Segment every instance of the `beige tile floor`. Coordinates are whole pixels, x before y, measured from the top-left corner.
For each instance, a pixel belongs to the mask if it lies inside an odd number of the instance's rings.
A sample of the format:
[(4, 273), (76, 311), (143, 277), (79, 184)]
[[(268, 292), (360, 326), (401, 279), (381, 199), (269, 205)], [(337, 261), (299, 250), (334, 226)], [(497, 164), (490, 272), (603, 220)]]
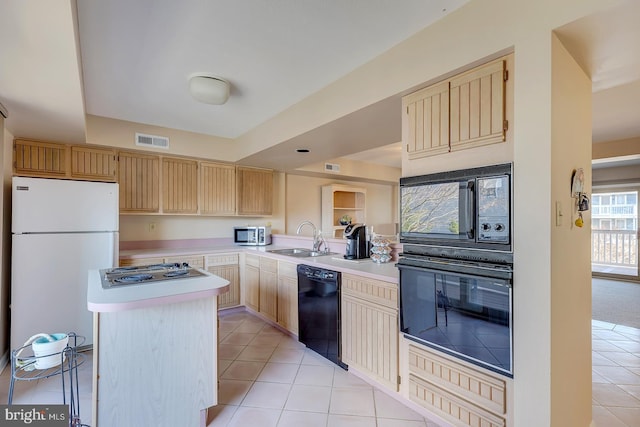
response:
[[(438, 427), (437, 423), (427, 420), (351, 374), (333, 365), (263, 321), (245, 312), (222, 314), (220, 321), (220, 405), (213, 409), (210, 427), (216, 426), (339, 427), (343, 426), (372, 427)], [(593, 419), (597, 427), (640, 427), (640, 330), (593, 320)], [(61, 403), (60, 377), (53, 378), (31, 382), (17, 382), (13, 403)], [(85, 424), (91, 424), (91, 352), (87, 352), (86, 362), (79, 368), (80, 396), (80, 416)], [(8, 366), (0, 376), (0, 402), (7, 402), (10, 371)]]
[(219, 406), (212, 411), (212, 421), (209, 426), (310, 427), (439, 427), (438, 423), (427, 419), (357, 377), (307, 349), (300, 343), (254, 316), (245, 312), (230, 313), (220, 317), (220, 377)]
[(592, 381), (593, 419), (597, 427), (640, 427), (640, 329), (593, 320), (592, 325)]

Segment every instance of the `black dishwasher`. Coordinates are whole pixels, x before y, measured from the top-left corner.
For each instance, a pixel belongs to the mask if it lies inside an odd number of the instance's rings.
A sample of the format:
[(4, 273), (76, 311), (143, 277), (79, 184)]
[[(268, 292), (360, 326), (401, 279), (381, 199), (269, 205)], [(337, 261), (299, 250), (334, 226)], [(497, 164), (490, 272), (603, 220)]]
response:
[(299, 341), (303, 343), (309, 348), (347, 370), (347, 365), (341, 362), (340, 324), (340, 284), (341, 274), (338, 272), (301, 264), (297, 266), (298, 286)]

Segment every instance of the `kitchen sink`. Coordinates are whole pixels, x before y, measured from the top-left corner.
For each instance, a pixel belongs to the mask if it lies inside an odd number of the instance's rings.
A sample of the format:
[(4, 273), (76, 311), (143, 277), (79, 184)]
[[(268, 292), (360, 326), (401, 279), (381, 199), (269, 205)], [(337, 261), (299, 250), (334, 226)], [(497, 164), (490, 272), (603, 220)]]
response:
[(315, 251), (309, 249), (299, 248), (286, 248), (280, 249), (267, 250), (267, 252), (282, 255), (297, 257), (313, 257), (329, 255), (333, 255), (337, 254), (333, 252)]

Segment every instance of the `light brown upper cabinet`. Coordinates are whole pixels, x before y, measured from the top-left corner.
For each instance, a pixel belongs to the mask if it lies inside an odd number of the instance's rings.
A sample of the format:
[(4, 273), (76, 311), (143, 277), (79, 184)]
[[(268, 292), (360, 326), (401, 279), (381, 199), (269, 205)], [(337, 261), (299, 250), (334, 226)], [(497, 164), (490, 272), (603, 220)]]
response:
[(159, 156), (142, 154), (131, 152), (120, 151), (118, 154), (118, 177), (120, 197), (119, 196), (120, 211), (128, 213), (155, 213), (159, 212), (159, 169), (160, 160)]
[(508, 75), (505, 58), (500, 58), (447, 80), (428, 87), (403, 97), (403, 136), (409, 159), (413, 159), (428, 156), (505, 141), (507, 128), (506, 113), (505, 88)]
[(115, 149), (90, 147), (71, 146), (71, 178), (107, 181), (116, 181), (116, 172), (117, 166)]
[(238, 166), (236, 169), (237, 189), (237, 215), (272, 215), (273, 193), (273, 170), (243, 167)]
[(189, 160), (167, 157), (162, 157), (162, 209), (163, 213), (179, 214), (196, 214), (198, 211), (198, 163), (194, 160)]
[(200, 213), (204, 215), (234, 215), (236, 208), (236, 171), (234, 165), (204, 162), (200, 162), (200, 169), (201, 188), (200, 209)]
[(469, 148), (504, 141), (506, 136), (507, 124), (505, 118), (505, 84), (507, 79), (506, 60), (501, 59), (477, 68), (452, 79), (450, 83), (450, 143), (452, 151), (460, 149)]
[(403, 105), (407, 124), (406, 137), (407, 150), (410, 154), (410, 158), (441, 154), (449, 151), (449, 82), (447, 81), (420, 90), (403, 98)]
[(54, 178), (67, 178), (81, 180), (86, 180), (112, 182), (116, 181), (116, 149), (83, 145), (72, 145), (60, 143), (15, 139), (14, 144), (14, 175)]
[(51, 143), (16, 139), (14, 142), (14, 173), (17, 175), (23, 175), (41, 177), (65, 177), (68, 172), (68, 146), (63, 144)]

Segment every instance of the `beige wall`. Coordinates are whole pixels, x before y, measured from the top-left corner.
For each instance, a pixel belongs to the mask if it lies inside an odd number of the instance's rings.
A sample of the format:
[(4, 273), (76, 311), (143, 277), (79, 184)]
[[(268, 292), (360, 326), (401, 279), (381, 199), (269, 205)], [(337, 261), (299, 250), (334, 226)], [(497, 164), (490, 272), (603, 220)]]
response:
[(640, 137), (635, 138), (597, 143), (592, 145), (592, 155), (593, 159), (613, 158), (617, 157), (634, 156), (640, 155)]
[[(300, 175), (288, 174), (286, 192), (286, 234), (295, 234), (297, 227), (303, 221), (308, 220), (321, 229), (322, 219), (321, 214), (322, 200), (321, 196), (322, 186), (333, 184), (343, 184), (360, 187), (366, 190), (365, 208), (366, 212), (366, 224), (374, 226), (374, 232), (376, 224), (383, 224), (397, 221), (398, 210), (397, 189), (398, 183), (382, 184), (365, 182), (343, 181), (334, 179)], [(307, 227), (300, 231), (302, 235), (311, 236), (311, 229)], [(323, 230), (325, 237), (330, 237), (330, 230)]]
[(591, 82), (554, 34), (552, 41), (552, 89), (551, 180), (552, 218), (555, 214), (555, 203), (561, 203), (564, 216), (561, 224), (553, 223), (551, 229), (551, 359), (552, 419), (555, 425), (563, 426), (567, 425), (588, 426), (591, 420), (591, 274), (590, 257), (591, 229), (590, 212), (584, 212), (584, 226), (580, 228), (573, 224), (577, 216), (576, 199), (571, 198), (571, 179), (573, 170), (583, 168), (585, 176), (585, 192), (591, 194), (591, 157), (589, 151), (591, 144)]
[(393, 183), (397, 184), (402, 174), (402, 169), (398, 167), (392, 167), (352, 160), (343, 158), (325, 160), (325, 162), (313, 164), (297, 169), (302, 174), (321, 174), (325, 177), (332, 174), (324, 171), (325, 163), (339, 164), (340, 168), (340, 172), (334, 176), (336, 180), (351, 180), (372, 182), (385, 183)]
[[(232, 162), (236, 161), (235, 149), (236, 143), (231, 139), (216, 137), (178, 130), (97, 116), (86, 115), (87, 144), (105, 145), (125, 149), (151, 151), (155, 151), (159, 154), (188, 156)], [(145, 147), (135, 146), (135, 133), (150, 134), (169, 138), (169, 149), (149, 149)]]

